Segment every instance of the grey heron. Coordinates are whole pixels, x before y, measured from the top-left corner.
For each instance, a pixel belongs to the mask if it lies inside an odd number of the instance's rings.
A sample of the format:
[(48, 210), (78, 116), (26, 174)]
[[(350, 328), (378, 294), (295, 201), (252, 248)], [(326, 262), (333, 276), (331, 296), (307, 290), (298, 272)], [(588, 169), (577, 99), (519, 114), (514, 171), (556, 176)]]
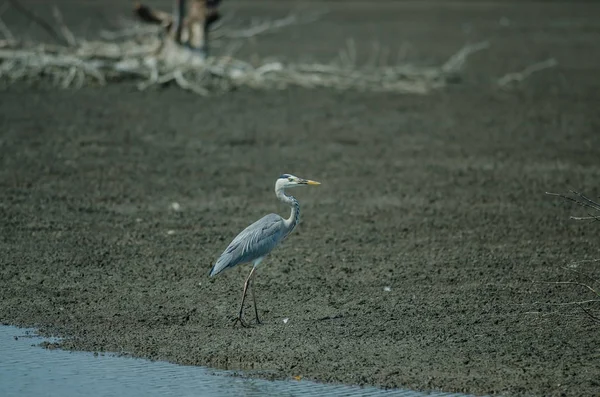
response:
[[(234, 325), (239, 321), (242, 326), (247, 327), (243, 319), (243, 309), (246, 295), (256, 268), (269, 253), (290, 234), (299, 222), (300, 212), (300, 206), (298, 200), (292, 196), (285, 195), (284, 189), (313, 185), (320, 185), (320, 183), (312, 180), (303, 179), (290, 174), (283, 174), (275, 182), (275, 193), (278, 199), (291, 207), (291, 213), (289, 218), (285, 219), (279, 215), (273, 213), (266, 215), (246, 228), (234, 238), (220, 256), (210, 271), (209, 276), (214, 276), (228, 268), (232, 268), (239, 264), (253, 263), (252, 268), (244, 283), (242, 298), (239, 313)], [(257, 324), (261, 323), (259, 319), (254, 290), (252, 293)]]

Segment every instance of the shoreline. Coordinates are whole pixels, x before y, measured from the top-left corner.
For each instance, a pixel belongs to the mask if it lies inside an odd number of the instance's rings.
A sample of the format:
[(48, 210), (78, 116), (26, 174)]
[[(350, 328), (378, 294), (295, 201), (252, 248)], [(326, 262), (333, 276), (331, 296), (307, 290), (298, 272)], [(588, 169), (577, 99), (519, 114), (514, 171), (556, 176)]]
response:
[[(435, 63), (465, 43), (492, 39), (490, 48), (469, 58), (462, 82), (426, 96), (316, 90), (254, 91), (245, 89), (206, 99), (170, 87), (146, 93), (127, 83), (69, 91), (13, 85), (0, 90), (0, 253), (0, 321), (18, 325), (32, 325), (70, 336), (63, 348), (90, 351), (129, 351), (137, 357), (218, 368), (239, 367), (325, 382), (509, 396), (542, 395), (592, 395), (600, 377), (598, 324), (572, 303), (594, 298), (585, 289), (550, 282), (583, 281), (586, 273), (598, 279), (596, 226), (568, 219), (582, 210), (544, 192), (576, 190), (597, 197), (600, 147), (598, 103), (600, 83), (594, 64), (600, 29), (595, 30), (600, 4), (556, 5), (550, 7), (510, 4), (501, 9), (457, 8), (441, 17), (436, 9), (356, 10), (341, 5), (309, 29), (266, 36), (243, 51), (286, 56), (334, 54), (352, 33), (358, 49), (366, 49), (373, 38), (410, 40), (410, 58)], [(302, 220), (290, 237), (260, 264), (255, 281), (262, 326), (245, 329), (231, 327), (249, 268), (241, 265), (209, 280), (207, 271), (237, 232), (269, 212), (288, 214), (272, 193), (276, 177), (285, 172), (321, 181), (321, 187), (294, 192), (302, 210)], [(511, 90), (498, 89), (489, 82), (551, 56), (558, 60), (558, 66), (533, 75)], [(80, 7), (64, 2), (64, 18), (87, 17), (110, 11), (106, 5)], [(557, 24), (571, 17), (578, 24)], [(514, 23), (499, 26), (501, 17)]]

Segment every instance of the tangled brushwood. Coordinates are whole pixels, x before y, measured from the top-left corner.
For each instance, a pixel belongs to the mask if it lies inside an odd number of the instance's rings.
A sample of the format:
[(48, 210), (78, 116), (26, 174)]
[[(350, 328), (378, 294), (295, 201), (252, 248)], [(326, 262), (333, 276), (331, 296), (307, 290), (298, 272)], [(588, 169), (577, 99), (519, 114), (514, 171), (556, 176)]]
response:
[(104, 32), (99, 36), (103, 39), (90, 41), (77, 38), (63, 22), (59, 10), (54, 8), (55, 26), (47, 25), (47, 31), (57, 37), (57, 44), (35, 43), (17, 39), (0, 19), (0, 33), (4, 33), (4, 39), (0, 41), (0, 83), (7, 84), (17, 81), (47, 81), (64, 88), (76, 88), (91, 84), (103, 85), (127, 79), (135, 79), (140, 90), (173, 82), (183, 89), (202, 95), (221, 92), (244, 86), (259, 89), (281, 89), (289, 86), (318, 87), (417, 94), (424, 94), (443, 87), (456, 78), (468, 56), (474, 52), (487, 48), (488, 42), (465, 46), (441, 66), (419, 67), (411, 65), (385, 66), (380, 53), (374, 54), (366, 65), (358, 66), (354, 42), (350, 40), (334, 62), (327, 64), (288, 63), (276, 61), (258, 61), (250, 62), (235, 58), (234, 54), (248, 38), (278, 30), (286, 26), (314, 21), (320, 16), (293, 14), (279, 20), (257, 23), (245, 29), (226, 30), (222, 21), (211, 28), (211, 48), (219, 49), (214, 56), (202, 57), (171, 39), (158, 27), (133, 23), (131, 27), (119, 32)]
[[(568, 305), (575, 304), (590, 318), (600, 324), (600, 317), (592, 312), (592, 309), (588, 307), (594, 304), (597, 308), (600, 301), (600, 291), (598, 288), (600, 285), (600, 281), (596, 275), (599, 272), (585, 273), (577, 269), (578, 265), (585, 262), (598, 263), (600, 260), (597, 259), (593, 260), (587, 260), (575, 262), (565, 269), (575, 273), (580, 277), (586, 278), (586, 282), (576, 281), (559, 281), (549, 282), (550, 284), (574, 286), (583, 289), (595, 299), (589, 299), (576, 302), (563, 303), (563, 305)], [(570, 216), (572, 220), (595, 222), (600, 221), (600, 202), (592, 199), (577, 191), (571, 190), (572, 196), (556, 193), (546, 192), (548, 195), (560, 197), (577, 205), (584, 208), (589, 212), (584, 216)]]

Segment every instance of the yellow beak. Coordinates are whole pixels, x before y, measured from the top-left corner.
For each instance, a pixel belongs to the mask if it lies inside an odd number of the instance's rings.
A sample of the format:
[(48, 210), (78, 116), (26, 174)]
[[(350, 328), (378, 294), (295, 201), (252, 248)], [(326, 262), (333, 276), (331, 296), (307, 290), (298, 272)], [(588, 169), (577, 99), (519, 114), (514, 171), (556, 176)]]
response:
[(306, 184), (309, 185), (320, 185), (321, 183), (316, 181), (310, 180), (306, 180)]

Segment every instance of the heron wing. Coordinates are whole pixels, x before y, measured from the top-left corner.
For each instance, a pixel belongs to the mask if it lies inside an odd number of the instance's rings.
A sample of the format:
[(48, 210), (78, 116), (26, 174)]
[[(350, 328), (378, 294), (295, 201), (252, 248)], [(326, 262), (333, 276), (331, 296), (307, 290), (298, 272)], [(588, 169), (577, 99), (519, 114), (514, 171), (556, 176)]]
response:
[(280, 242), (281, 238), (285, 236), (285, 229), (282, 217), (274, 214), (269, 214), (250, 225), (235, 237), (218, 259), (210, 272), (210, 276), (215, 275), (227, 268), (232, 267), (238, 264), (250, 262), (266, 255)]

